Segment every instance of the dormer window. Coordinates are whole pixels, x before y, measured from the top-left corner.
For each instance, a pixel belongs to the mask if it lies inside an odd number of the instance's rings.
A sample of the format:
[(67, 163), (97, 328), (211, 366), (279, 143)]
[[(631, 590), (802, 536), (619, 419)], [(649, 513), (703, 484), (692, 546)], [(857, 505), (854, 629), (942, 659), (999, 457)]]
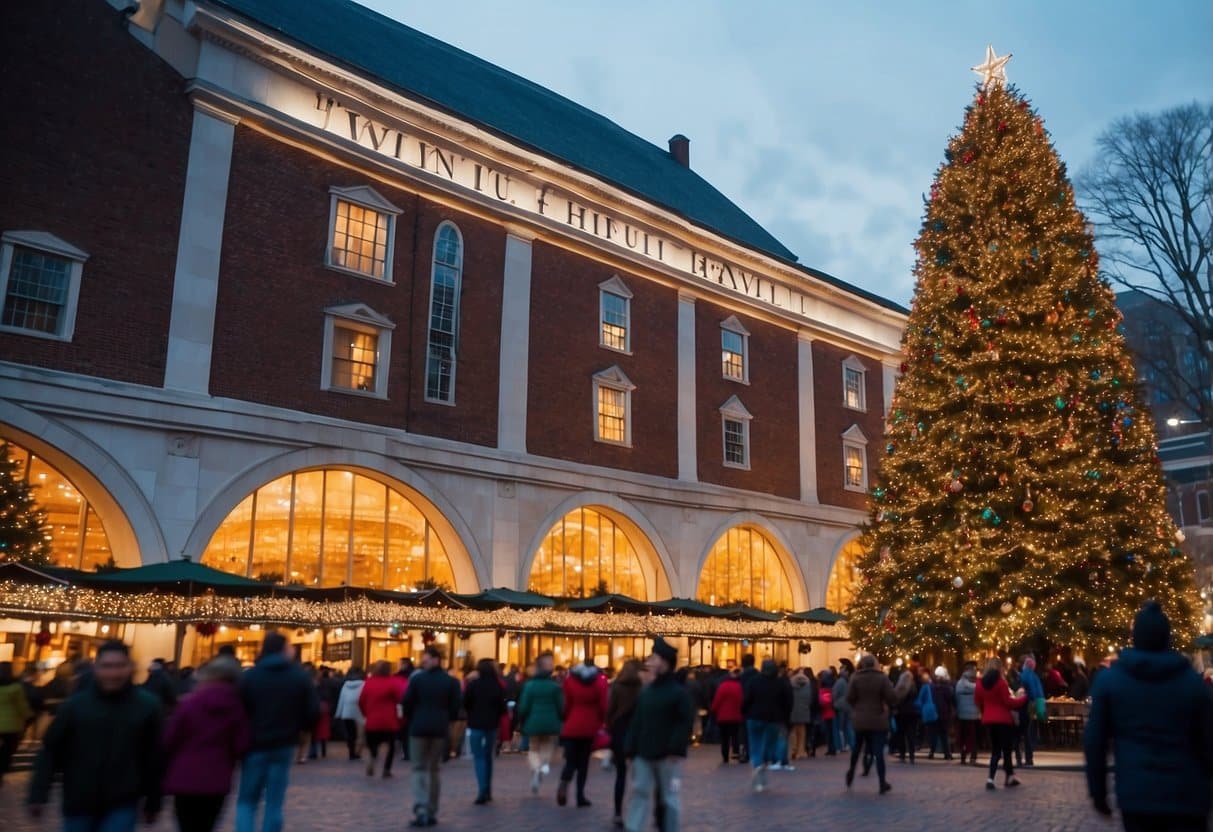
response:
[(391, 283), (395, 220), (402, 211), (368, 187), (343, 188), (333, 187), (331, 193), (329, 242), (326, 252), (326, 265), (331, 268)]

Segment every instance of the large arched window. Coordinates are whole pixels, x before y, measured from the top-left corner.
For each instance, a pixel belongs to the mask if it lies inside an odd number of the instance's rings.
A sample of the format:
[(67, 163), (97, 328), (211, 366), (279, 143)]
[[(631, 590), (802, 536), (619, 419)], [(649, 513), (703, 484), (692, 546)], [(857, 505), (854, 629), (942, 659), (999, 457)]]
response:
[(785, 569), (774, 544), (759, 530), (745, 526), (730, 528), (716, 543), (708, 557), (701, 574), (697, 596), (700, 601), (719, 606), (727, 606), (739, 603), (770, 611), (791, 611), (794, 605), (792, 589)]
[(16, 463), (16, 479), (29, 482), (34, 501), (46, 513), (46, 530), (50, 540), (53, 565), (87, 570), (108, 564), (113, 556), (108, 536), (96, 510), (63, 473), (24, 447), (0, 439), (0, 455), (7, 451), (9, 459)]
[(429, 401), (454, 404), (456, 360), (458, 341), (459, 307), (463, 260), (463, 246), (460, 232), (453, 223), (445, 222), (438, 227), (435, 235), (432, 266), (425, 397)]
[(529, 581), (530, 591), (557, 597), (590, 597), (604, 592), (621, 594), (643, 600), (651, 600), (646, 579), (639, 555), (623, 529), (612, 519), (598, 510), (582, 507), (569, 512), (551, 528), (535, 555)]
[(829, 609), (836, 612), (844, 612), (850, 605), (858, 589), (860, 581), (859, 561), (863, 554), (859, 540), (855, 539), (843, 546), (835, 561), (827, 583), (825, 605)]
[(401, 492), (371, 477), (343, 469), (325, 469), (291, 473), (264, 485), (244, 499), (219, 526), (203, 554), (203, 562), (218, 569), (264, 581), (312, 586), (351, 586), (409, 591), (422, 587), (442, 586), (454, 589), (453, 573), (447, 550), (419, 508)]

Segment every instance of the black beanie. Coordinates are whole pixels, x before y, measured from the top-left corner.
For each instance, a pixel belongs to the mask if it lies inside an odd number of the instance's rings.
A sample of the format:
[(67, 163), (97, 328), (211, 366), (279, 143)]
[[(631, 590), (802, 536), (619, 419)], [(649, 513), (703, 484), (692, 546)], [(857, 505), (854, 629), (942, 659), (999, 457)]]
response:
[(671, 645), (661, 637), (655, 637), (652, 652), (666, 661), (673, 669), (677, 664), (677, 649)]
[(1171, 625), (1160, 605), (1154, 601), (1145, 604), (1135, 619), (1132, 632), (1134, 646), (1139, 650), (1156, 652), (1168, 650), (1171, 645)]

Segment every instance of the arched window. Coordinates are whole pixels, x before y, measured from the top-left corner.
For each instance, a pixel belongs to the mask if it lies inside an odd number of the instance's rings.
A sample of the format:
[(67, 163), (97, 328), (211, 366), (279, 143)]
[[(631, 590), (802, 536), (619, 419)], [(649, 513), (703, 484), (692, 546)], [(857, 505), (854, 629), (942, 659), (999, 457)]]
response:
[(571, 511), (555, 524), (541, 543), (534, 559), (528, 584), (531, 591), (557, 597), (591, 597), (604, 592), (621, 594), (643, 600), (652, 600), (639, 555), (623, 529), (609, 517), (597, 510), (583, 507)]
[(454, 404), (456, 360), (458, 343), (459, 303), (460, 298), (463, 258), (463, 247), (461, 235), (457, 227), (445, 221), (437, 229), (434, 242), (428, 338), (425, 399), (430, 401), (448, 404)]
[(255, 490), (234, 509), (215, 532), (202, 557), (206, 565), (267, 582), (317, 586), (350, 586), (408, 591), (436, 585), (454, 589), (453, 573), (447, 550), (420, 509), (400, 491), (368, 476), (340, 468), (289, 473)]
[(697, 596), (700, 601), (718, 606), (727, 606), (739, 603), (770, 611), (791, 611), (794, 604), (792, 589), (787, 573), (774, 545), (761, 531), (751, 527), (742, 526), (730, 529), (717, 541), (708, 557), (701, 574)]
[(859, 562), (863, 554), (858, 538), (847, 543), (838, 554), (827, 582), (825, 605), (831, 611), (842, 613), (850, 606), (858, 589), (860, 579)]
[(46, 532), (50, 539), (52, 563), (57, 566), (89, 570), (108, 563), (112, 557), (110, 542), (97, 511), (63, 473), (24, 447), (0, 439), (0, 456), (7, 450), (8, 458), (15, 463), (15, 478), (30, 483), (33, 500), (45, 514)]

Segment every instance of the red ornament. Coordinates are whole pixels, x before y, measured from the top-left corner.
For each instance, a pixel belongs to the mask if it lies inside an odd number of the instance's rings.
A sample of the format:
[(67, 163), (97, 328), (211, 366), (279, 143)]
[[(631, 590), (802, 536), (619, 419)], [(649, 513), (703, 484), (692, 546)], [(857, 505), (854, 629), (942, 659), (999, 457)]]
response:
[(997, 126), (997, 132), (1001, 134), (1007, 131), (1008, 127), (1007, 123), (1004, 121), (1000, 121)]
[(428, 645), (436, 641), (436, 634), (431, 630), (423, 630), (421, 634), (421, 638), (424, 645)]
[(978, 105), (981, 105), (985, 103), (985, 98), (983, 93), (979, 93), (976, 100)]
[(209, 638), (214, 636), (218, 630), (218, 625), (212, 621), (205, 622), (199, 622), (194, 625), (195, 631), (201, 636)]
[(44, 647), (50, 644), (52, 639), (52, 635), (49, 630), (43, 629), (35, 635), (35, 644), (39, 647)]
[(975, 158), (975, 154), (971, 151), (966, 151), (962, 158), (962, 162), (965, 164), (969, 164), (973, 162)]

